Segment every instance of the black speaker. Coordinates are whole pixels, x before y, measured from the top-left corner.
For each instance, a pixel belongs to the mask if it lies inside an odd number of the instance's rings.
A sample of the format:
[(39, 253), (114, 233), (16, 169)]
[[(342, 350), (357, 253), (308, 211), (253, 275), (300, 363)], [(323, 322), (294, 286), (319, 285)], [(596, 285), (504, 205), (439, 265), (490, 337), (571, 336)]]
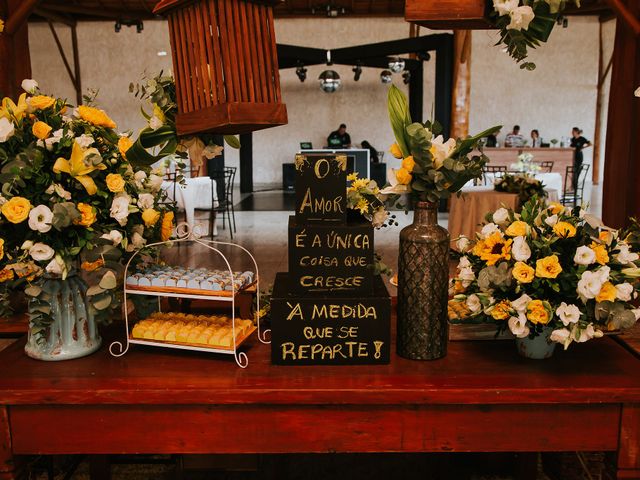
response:
[(295, 192), (295, 167), (294, 163), (283, 163), (282, 166), (283, 190), (286, 192)]

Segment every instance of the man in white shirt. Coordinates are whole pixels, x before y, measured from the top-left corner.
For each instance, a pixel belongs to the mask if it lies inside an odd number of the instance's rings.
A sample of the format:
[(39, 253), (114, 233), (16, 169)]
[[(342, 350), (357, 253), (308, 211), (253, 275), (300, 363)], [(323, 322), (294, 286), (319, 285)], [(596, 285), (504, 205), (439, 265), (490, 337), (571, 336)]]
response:
[(505, 140), (505, 147), (514, 147), (518, 148), (524, 146), (524, 137), (520, 133), (520, 125), (515, 125), (512, 132), (506, 135)]

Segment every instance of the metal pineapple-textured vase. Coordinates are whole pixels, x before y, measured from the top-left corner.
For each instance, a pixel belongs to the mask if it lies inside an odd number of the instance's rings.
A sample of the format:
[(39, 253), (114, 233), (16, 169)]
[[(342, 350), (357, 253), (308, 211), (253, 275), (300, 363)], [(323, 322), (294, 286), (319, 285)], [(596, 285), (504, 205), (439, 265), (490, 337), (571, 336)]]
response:
[(430, 360), (444, 357), (447, 351), (448, 335), (448, 316), (447, 312), (448, 290), (448, 264), (450, 235), (447, 230), (437, 224), (437, 203), (429, 202), (417, 202), (414, 209), (414, 223), (401, 230), (400, 237), (398, 276), (398, 302), (397, 353), (403, 357), (416, 360)]

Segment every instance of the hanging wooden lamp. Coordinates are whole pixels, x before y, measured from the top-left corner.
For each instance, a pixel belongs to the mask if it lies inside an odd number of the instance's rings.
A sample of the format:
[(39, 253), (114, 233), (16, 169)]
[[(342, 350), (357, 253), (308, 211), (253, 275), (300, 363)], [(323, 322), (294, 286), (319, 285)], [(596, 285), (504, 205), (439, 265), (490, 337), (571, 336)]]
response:
[(154, 13), (165, 14), (168, 18), (178, 105), (178, 114), (176, 120), (178, 134), (183, 135), (207, 132), (226, 134), (246, 133), (287, 123), (287, 112), (281, 96), (273, 16), (273, 5), (278, 1), (216, 0), (161, 0), (154, 9)]
[(489, 0), (405, 0), (405, 20), (432, 29), (486, 29), (493, 28), (488, 19), (491, 5)]

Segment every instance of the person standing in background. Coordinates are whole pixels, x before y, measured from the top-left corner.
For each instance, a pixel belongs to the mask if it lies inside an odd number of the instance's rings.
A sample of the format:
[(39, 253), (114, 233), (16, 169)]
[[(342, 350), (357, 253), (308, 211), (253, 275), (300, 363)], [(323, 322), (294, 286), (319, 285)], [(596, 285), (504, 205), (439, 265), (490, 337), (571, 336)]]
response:
[(539, 132), (536, 128), (531, 131), (531, 141), (532, 139), (531, 147), (534, 148), (540, 148), (542, 145), (542, 140), (540, 137)]
[(582, 130), (577, 127), (573, 127), (572, 132), (572, 137), (570, 143), (571, 148), (574, 148), (574, 166), (577, 172), (579, 172), (582, 166), (583, 162), (583, 149), (592, 146), (591, 142), (585, 138), (582, 134)]
[(515, 125), (511, 133), (507, 134), (505, 138), (505, 147), (513, 147), (518, 148), (524, 146), (524, 137), (520, 133), (520, 125)]
[(334, 146), (334, 143), (340, 142), (342, 148), (351, 148), (351, 140), (350, 136), (346, 131), (346, 124), (342, 123), (344, 124), (340, 124), (339, 129), (330, 133), (329, 137), (327, 139), (327, 145), (330, 147)]
[(494, 148), (498, 146), (497, 136), (501, 133), (498, 131), (493, 134), (488, 135), (486, 138), (485, 146), (487, 147)]
[(368, 141), (364, 140), (361, 143), (361, 148), (369, 150), (370, 154), (370, 162), (374, 163), (378, 163), (379, 161), (378, 152)]

